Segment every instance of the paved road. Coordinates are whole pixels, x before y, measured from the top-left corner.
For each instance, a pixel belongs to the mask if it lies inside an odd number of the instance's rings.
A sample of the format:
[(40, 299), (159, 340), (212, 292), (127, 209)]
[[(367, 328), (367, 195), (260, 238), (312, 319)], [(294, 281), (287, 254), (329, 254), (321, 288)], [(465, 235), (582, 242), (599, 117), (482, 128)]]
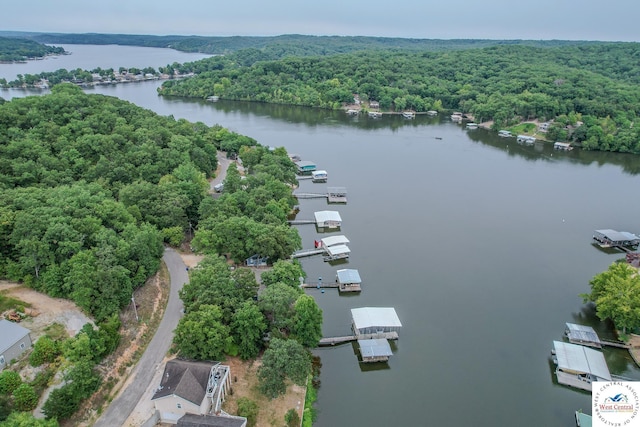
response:
[(182, 314), (183, 304), (179, 297), (178, 293), (184, 284), (188, 282), (188, 274), (186, 266), (177, 252), (170, 248), (166, 248), (163, 259), (169, 271), (171, 281), (169, 298), (163, 318), (155, 334), (131, 375), (131, 379), (125, 390), (111, 403), (107, 409), (94, 425), (96, 427), (104, 427), (123, 426), (152, 380), (160, 364), (167, 353), (172, 343), (174, 331)]

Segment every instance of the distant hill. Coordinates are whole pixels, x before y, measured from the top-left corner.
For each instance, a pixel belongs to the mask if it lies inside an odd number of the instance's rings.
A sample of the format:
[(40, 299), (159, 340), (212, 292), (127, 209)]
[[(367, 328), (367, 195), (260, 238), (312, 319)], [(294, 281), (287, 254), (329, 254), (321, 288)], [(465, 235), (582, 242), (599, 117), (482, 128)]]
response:
[(90, 33), (80, 34), (44, 33), (21, 33), (0, 31), (0, 35), (18, 36), (49, 44), (95, 44), (99, 45), (110, 44), (170, 48), (182, 51), (212, 54), (226, 54), (249, 48), (267, 51), (271, 58), (287, 56), (319, 56), (367, 50), (385, 50), (394, 49), (406, 51), (434, 51), (461, 50), (506, 45), (523, 45), (541, 47), (578, 46), (599, 43), (587, 41), (537, 40), (498, 40), (476, 39), (451, 39), (447, 40), (352, 36), (315, 36), (294, 34), (265, 37), (241, 36), (215, 37), (169, 35), (164, 36)]

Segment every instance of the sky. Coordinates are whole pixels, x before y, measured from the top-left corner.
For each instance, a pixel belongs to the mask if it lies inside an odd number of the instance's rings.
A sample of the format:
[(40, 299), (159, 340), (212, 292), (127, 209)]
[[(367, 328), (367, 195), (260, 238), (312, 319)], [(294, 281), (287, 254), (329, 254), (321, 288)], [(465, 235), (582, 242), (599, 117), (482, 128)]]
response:
[(285, 34), (372, 36), (426, 39), (496, 39), (640, 41), (640, 30), (636, 22), (640, 16), (640, 0), (612, 0), (606, 1), (584, 0), (460, 0), (456, 1), (408, 0), (318, 0), (314, 1), (296, 0), (153, 0), (98, 1), (76, 0), (30, 0), (26, 3), (9, 0), (0, 7), (0, 30), (72, 33), (99, 33), (221, 36), (269, 36)]

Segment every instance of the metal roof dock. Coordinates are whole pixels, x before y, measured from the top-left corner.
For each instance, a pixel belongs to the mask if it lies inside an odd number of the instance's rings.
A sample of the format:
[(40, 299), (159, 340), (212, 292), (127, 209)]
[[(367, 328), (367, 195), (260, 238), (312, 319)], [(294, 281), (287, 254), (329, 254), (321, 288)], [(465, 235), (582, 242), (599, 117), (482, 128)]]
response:
[(342, 219), (339, 212), (335, 211), (330, 211), (326, 210), (324, 211), (320, 211), (314, 212), (315, 221), (318, 228), (340, 228)]
[(301, 161), (303, 160), (295, 162), (296, 167), (297, 165), (298, 171), (299, 173), (312, 172), (316, 170), (316, 164), (310, 161)]
[(611, 381), (612, 378), (602, 352), (579, 345), (562, 342), (558, 341), (554, 341), (553, 359), (557, 367), (555, 372), (559, 383), (589, 391), (592, 391), (592, 382), (599, 381)]
[(386, 362), (392, 354), (392, 351), (388, 341), (385, 339), (359, 339), (357, 341), (359, 345), (362, 362), (368, 363), (377, 362)]
[(397, 332), (402, 325), (396, 313), (394, 308), (388, 307), (364, 307), (351, 309), (354, 334), (358, 335), (367, 334), (383, 334), (391, 332)]
[(594, 233), (593, 238), (598, 245), (603, 248), (616, 247), (624, 251), (629, 251), (629, 247), (637, 247), (640, 243), (640, 237), (632, 233), (624, 231), (618, 231), (610, 229), (602, 229), (600, 230), (595, 230)]
[(594, 329), (592, 327), (588, 326), (570, 323), (566, 323), (566, 328), (565, 333), (570, 343), (585, 345), (592, 347), (598, 348), (602, 348), (602, 343)]
[(358, 270), (352, 269), (341, 269), (336, 272), (336, 281), (339, 286), (339, 290), (342, 292), (357, 292), (361, 291), (361, 279)]

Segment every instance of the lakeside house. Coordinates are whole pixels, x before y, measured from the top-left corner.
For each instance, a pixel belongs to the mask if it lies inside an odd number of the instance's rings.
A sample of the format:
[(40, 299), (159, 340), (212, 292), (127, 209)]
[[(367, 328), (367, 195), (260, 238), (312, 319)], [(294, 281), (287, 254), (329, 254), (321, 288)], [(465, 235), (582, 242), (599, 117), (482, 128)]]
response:
[(32, 343), (30, 335), (30, 330), (8, 320), (4, 319), (0, 321), (0, 371), (4, 369), (8, 364), (15, 360), (24, 353), (27, 349), (31, 347)]
[(175, 424), (186, 414), (193, 414), (199, 416), (221, 413), (221, 404), (231, 386), (230, 379), (230, 367), (216, 362), (202, 362), (177, 359), (167, 361), (160, 383), (151, 399), (154, 403), (160, 421), (164, 423)]

